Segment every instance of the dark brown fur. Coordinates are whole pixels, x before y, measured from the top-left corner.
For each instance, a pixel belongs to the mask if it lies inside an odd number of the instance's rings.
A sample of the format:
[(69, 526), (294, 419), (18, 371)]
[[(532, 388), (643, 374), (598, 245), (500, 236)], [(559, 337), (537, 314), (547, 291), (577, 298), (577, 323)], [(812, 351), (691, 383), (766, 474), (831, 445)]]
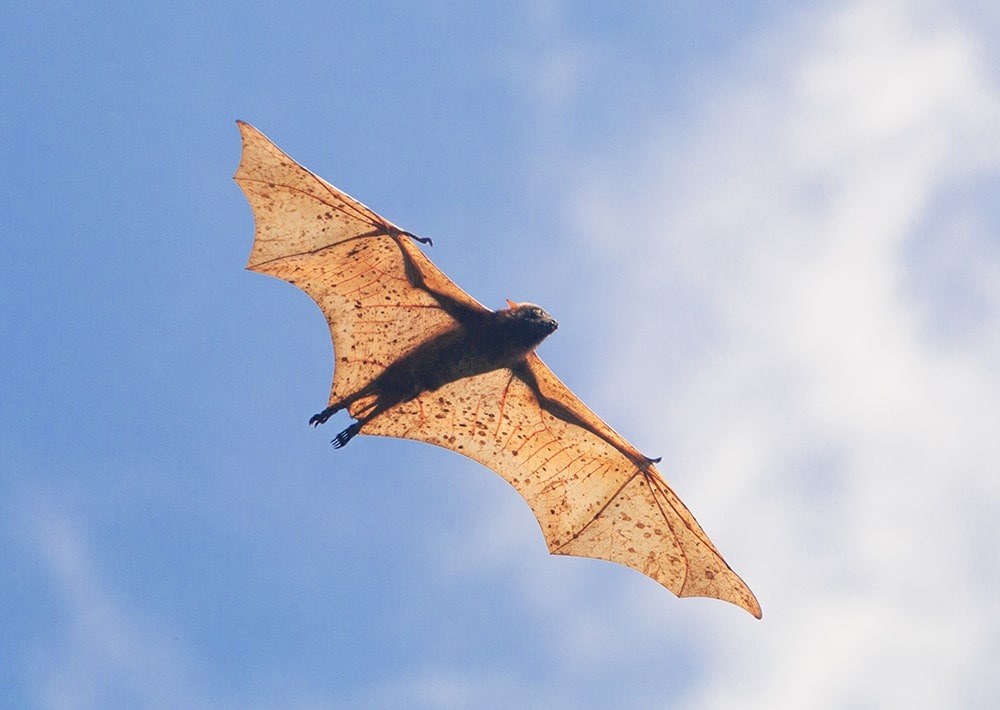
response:
[(355, 412), (356, 422), (335, 437), (333, 444), (339, 448), (345, 445), (372, 419), (399, 404), (413, 399), (423, 393), (436, 390), (448, 383), (503, 368), (514, 368), (557, 327), (556, 321), (540, 307), (532, 304), (521, 304), (499, 311), (459, 311), (461, 320), (454, 328), (426, 341), (387, 367), (372, 381), (356, 392), (334, 403), (310, 419), (310, 423), (315, 426), (324, 423), (335, 413), (363, 399), (370, 400), (363, 409)]

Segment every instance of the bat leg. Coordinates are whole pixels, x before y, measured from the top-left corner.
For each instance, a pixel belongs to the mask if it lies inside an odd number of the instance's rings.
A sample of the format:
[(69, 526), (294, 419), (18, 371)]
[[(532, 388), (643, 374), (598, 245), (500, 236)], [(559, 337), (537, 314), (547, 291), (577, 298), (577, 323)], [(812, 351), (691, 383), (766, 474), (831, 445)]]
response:
[(355, 436), (361, 431), (362, 427), (374, 418), (399, 403), (399, 400), (383, 401), (379, 398), (369, 406), (365, 413), (357, 415), (357, 421), (341, 432), (331, 441), (334, 447), (338, 449), (343, 447)]
[(387, 407), (383, 406), (379, 409), (381, 399), (376, 384), (373, 383), (363, 389), (332, 404), (321, 412), (314, 415), (309, 419), (309, 424), (315, 427), (325, 423), (335, 414), (341, 410), (351, 406), (359, 400), (374, 394), (378, 395), (377, 399), (363, 407), (360, 411), (354, 413), (355, 418), (364, 417), (365, 421), (375, 414), (369, 414), (373, 409), (381, 412)]

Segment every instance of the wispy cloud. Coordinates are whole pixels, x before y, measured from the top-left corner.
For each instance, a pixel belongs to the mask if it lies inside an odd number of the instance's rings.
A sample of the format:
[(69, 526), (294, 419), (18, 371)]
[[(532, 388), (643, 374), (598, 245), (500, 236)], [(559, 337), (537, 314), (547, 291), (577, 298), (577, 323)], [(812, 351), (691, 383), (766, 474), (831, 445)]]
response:
[(198, 707), (204, 701), (194, 683), (194, 673), (182, 644), (167, 626), (146, 617), (121, 597), (115, 583), (101, 574), (88, 546), (86, 533), (67, 516), (43, 499), (35, 497), (25, 509), (33, 512), (25, 527), (51, 579), (50, 591), (55, 595), (57, 612), (66, 622), (59, 625), (35, 667), (37, 700), (40, 706), (51, 708), (146, 707)]
[[(40, 601), (25, 613), (52, 623), (17, 633), (30, 646), (13, 665), (38, 705), (50, 707), (330, 707), (345, 699), (358, 706), (493, 707), (701, 707), (990, 706), (998, 704), (1000, 540), (1000, 215), (994, 194), (1000, 169), (1000, 86), (988, 32), (952, 12), (958, 3), (872, 1), (775, 17), (762, 38), (736, 30), (712, 42), (678, 33), (685, 64), (675, 68), (651, 39), (667, 23), (652, 4), (641, 13), (643, 33), (559, 2), (529, 4), (510, 24), (513, 50), (450, 57), (442, 44), (440, 66), (474, 60), (510, 70), (504, 86), (522, 92), (526, 116), (505, 124), (537, 164), (488, 151), (461, 156), (466, 168), (515, 173), (525, 195), (545, 180), (537, 204), (500, 207), (531, 212), (520, 234), (502, 234), (504, 251), (553, 290), (572, 282), (569, 310), (584, 302), (597, 327), (570, 328), (582, 315), (553, 310), (567, 325), (547, 348), (578, 339), (571, 384), (606, 418), (652, 455), (663, 455), (665, 473), (763, 603), (763, 622), (713, 600), (677, 600), (638, 573), (589, 560), (551, 559), (526, 507), (470, 487), (463, 537), (428, 523), (445, 516), (441, 509), (409, 502), (402, 485), (438, 464), (384, 455), (385, 441), (303, 463), (288, 446), (277, 465), (240, 457), (241, 424), (210, 453), (184, 441), (171, 466), (201, 459), (237, 462), (230, 482), (211, 466), (201, 486), (157, 476), (173, 500), (213, 495), (211, 506), (197, 500), (198, 536), (219, 533), (218, 553), (261, 568), (233, 578), (199, 579), (200, 564), (174, 571), (173, 585), (206, 584), (220, 605), (247, 592), (256, 602), (221, 620), (212, 603), (173, 619), (181, 600), (143, 600), (144, 574), (121, 562), (126, 554), (162, 554), (166, 545), (155, 537), (123, 546), (105, 529), (103, 500), (133, 491), (101, 478), (106, 462), (90, 460), (46, 484), (92, 502), (75, 508), (12, 485), (6, 511), (29, 511), (5, 529), (16, 542)], [(421, 97), (420, 82), (378, 83), (374, 70), (396, 77), (401, 64), (352, 65), (354, 50), (318, 31), (312, 50), (335, 69), (337, 91), (300, 93), (342, 105), (341, 82), (354, 72), (365, 122), (386, 114), (386, 96), (401, 95), (438, 121), (440, 96)], [(599, 279), (522, 254), (552, 254), (558, 240), (521, 239), (563, 184), (572, 185), (573, 258), (590, 258)], [(267, 52), (265, 83), (251, 90), (275, 105), (272, 76), (315, 79), (292, 52)], [(175, 390), (186, 413), (234, 395), (211, 387), (211, 368)], [(288, 470), (320, 470), (346, 482), (362, 457), (375, 478), (357, 475), (359, 493), (284, 476)], [(171, 275), (220, 321), (232, 316), (230, 302)], [(115, 399), (95, 409), (91, 390), (69, 389), (97, 423), (122, 404)], [(148, 390), (143, 367), (114, 373), (141, 402)], [(365, 502), (376, 496), (400, 500), (364, 529)], [(246, 12), (243, 38), (274, 40), (272, 23), (252, 24)], [(210, 77), (246, 78), (246, 53), (233, 50), (232, 73), (202, 72)], [(32, 167), (91, 163), (59, 155), (32, 157)], [(509, 93), (489, 98), (482, 105), (508, 121)], [(661, 85), (705, 61), (705, 79), (678, 78), (669, 97)], [(407, 59), (429, 50), (423, 34), (396, 51)], [(79, 380), (79, 364), (43, 376), (55, 383)], [(121, 524), (122, 535), (141, 534), (139, 506)], [(61, 445), (42, 428), (28, 452)], [(163, 106), (201, 106), (201, 102), (166, 92)], [(49, 422), (50, 397), (23, 412)], [(359, 125), (375, 145), (389, 124)], [(251, 628), (256, 613), (267, 614), (277, 633)], [(405, 528), (381, 524), (410, 504)], [(314, 633), (302, 633), (318, 609), (330, 611)], [(254, 557), (245, 548), (277, 538), (282, 542)], [(231, 647), (240, 643), (260, 646), (252, 661)], [(144, 438), (119, 443), (120, 450), (141, 451)], [(454, 574), (455, 606), (441, 613)], [(349, 548), (368, 534), (381, 538), (375, 546)], [(286, 647), (280, 659), (265, 648), (275, 638)], [(111, 329), (104, 349), (130, 338)], [(282, 595), (303, 586), (301, 606)], [(444, 195), (438, 208), (454, 210), (454, 195)], [(93, 308), (108, 299), (97, 285)], [(73, 177), (101, 185), (100, 174)]]
[[(665, 386), (646, 395), (645, 422), (659, 422), (674, 445), (667, 470), (684, 471), (680, 490), (761, 599), (765, 618), (756, 634), (741, 636), (689, 700), (698, 707), (840, 707), (857, 704), (956, 706), (998, 696), (995, 640), (1000, 636), (1000, 604), (996, 599), (1000, 498), (1000, 356), (995, 338), (945, 338), (931, 326), (929, 309), (952, 311), (962, 305), (922, 288), (911, 248), (916, 238), (949, 244), (949, 220), (941, 218), (942, 195), (983, 184), (1000, 173), (1000, 95), (976, 30), (922, 5), (856, 2), (764, 37), (722, 85), (707, 88), (688, 135), (648, 135), (634, 147), (628, 169), (614, 165), (614, 181), (590, 171), (572, 208), (596, 245), (613, 235), (616, 251), (640, 250), (645, 260), (622, 285), (647, 325), (661, 308), (668, 317), (653, 330), (632, 321), (618, 326), (624, 347), (606, 358), (634, 364), (635, 381)], [(994, 332), (1000, 324), (1000, 300), (982, 270), (1000, 278), (997, 211), (984, 201), (963, 216), (963, 253), (948, 251), (952, 267), (980, 277), (978, 332)], [(678, 290), (703, 321), (691, 330), (704, 338), (679, 379), (664, 380), (655, 352), (677, 350), (669, 322), (679, 317)], [(643, 348), (627, 336), (643, 326)], [(754, 660), (733, 664), (741, 653)]]

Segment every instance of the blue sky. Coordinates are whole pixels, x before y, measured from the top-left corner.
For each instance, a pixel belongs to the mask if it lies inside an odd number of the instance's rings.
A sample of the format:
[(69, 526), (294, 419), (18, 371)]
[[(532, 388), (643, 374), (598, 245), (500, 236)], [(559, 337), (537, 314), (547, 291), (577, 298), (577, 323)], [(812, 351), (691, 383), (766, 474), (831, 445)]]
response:
[[(154, 5), (5, 3), (0, 18), (7, 36), (0, 49), (0, 186), (5, 259), (0, 264), (0, 696), (12, 707), (80, 708), (849, 707), (987, 707), (1000, 703), (1000, 435), (1000, 48), (1000, 16), (987, 2), (861, 2), (728, 4), (507, 2), (473, 7), (223, 3)], [(470, 460), (412, 442), (361, 437), (339, 452), (305, 422), (326, 403), (333, 358), (325, 323), (308, 297), (286, 284), (243, 270), (253, 236), (251, 212), (231, 177), (240, 156), (237, 117), (253, 123), (302, 163), (406, 229), (435, 238), (431, 258), (480, 301), (499, 308), (506, 298), (542, 303), (562, 324), (540, 354), (583, 399), (642, 450), (664, 457), (663, 472), (762, 603), (763, 621), (716, 600), (679, 600), (640, 573), (599, 561), (549, 557), (530, 510), (501, 479)]]

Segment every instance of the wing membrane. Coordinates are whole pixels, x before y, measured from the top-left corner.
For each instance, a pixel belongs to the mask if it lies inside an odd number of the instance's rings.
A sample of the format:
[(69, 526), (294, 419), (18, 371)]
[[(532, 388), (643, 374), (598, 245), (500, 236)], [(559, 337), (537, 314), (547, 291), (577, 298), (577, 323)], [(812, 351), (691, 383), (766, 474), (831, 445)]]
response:
[[(513, 370), (502, 369), (458, 380), (388, 410), (364, 423), (364, 433), (413, 439), (452, 449), (495, 470), (520, 493), (536, 515), (551, 553), (598, 558), (620, 563), (646, 574), (680, 596), (708, 596), (732, 602), (760, 618), (760, 607), (748, 587), (727, 565), (690, 512), (665, 482), (653, 464), (581, 402), (533, 353)], [(255, 239), (247, 268), (290, 282), (312, 296), (327, 318), (335, 351), (335, 369), (330, 404), (355, 394), (406, 353), (457, 324), (465, 311), (486, 310), (432, 264), (408, 234), (295, 162), (254, 128), (240, 121), (244, 152), (235, 179), (246, 195), (255, 216)], [(355, 402), (354, 416), (365, 407)]]
[(317, 303), (327, 319), (335, 351), (336, 362), (329, 403), (342, 399), (371, 381), (385, 367), (423, 341), (455, 325), (450, 310), (457, 306), (473, 309), (484, 308), (439, 271), (413, 242), (410, 235), (295, 162), (254, 127), (239, 121), (243, 142), (243, 155), (235, 179), (247, 197), (255, 216), (255, 237), (247, 269), (277, 277), (301, 288)]
[(366, 425), (365, 433), (414, 439), (454, 450), (496, 471), (516, 489), (533, 510), (551, 553), (603, 559), (637, 569), (680, 596), (705, 596), (732, 602), (760, 618), (760, 607), (750, 589), (728, 565), (690, 512), (652, 465), (568, 390), (537, 356), (530, 357), (531, 368), (538, 378), (544, 397), (559, 396), (562, 403), (569, 394), (576, 415), (600, 427), (592, 430), (544, 408), (533, 388), (506, 369), (458, 381), (396, 407)]

